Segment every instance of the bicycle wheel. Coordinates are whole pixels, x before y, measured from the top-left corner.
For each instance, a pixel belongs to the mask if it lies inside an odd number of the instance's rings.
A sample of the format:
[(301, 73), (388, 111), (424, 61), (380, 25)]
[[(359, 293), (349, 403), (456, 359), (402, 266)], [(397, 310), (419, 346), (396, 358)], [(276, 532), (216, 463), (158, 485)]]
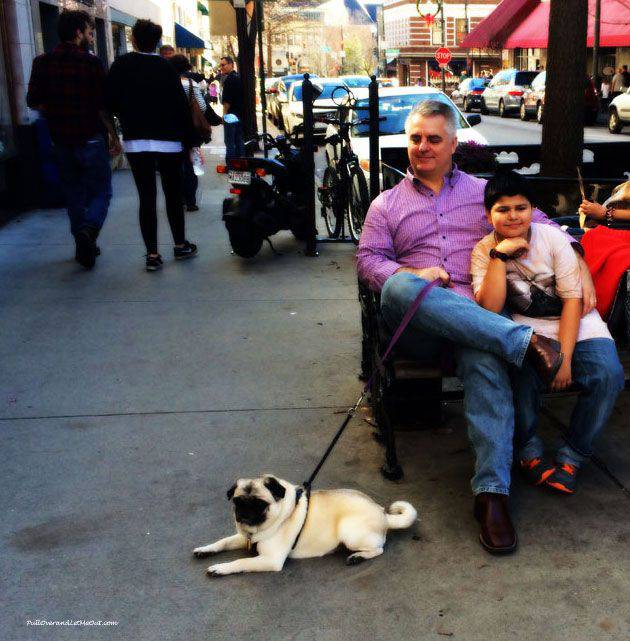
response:
[(330, 238), (336, 238), (340, 235), (343, 219), (342, 212), (339, 201), (338, 193), (338, 189), (335, 170), (329, 166), (325, 170), (322, 182), (322, 186), (319, 192), (321, 207), (321, 214), (325, 222), (327, 232)]
[(363, 171), (357, 167), (350, 168), (350, 179), (348, 199), (348, 210), (347, 212), (349, 232), (353, 243), (358, 244), (364, 221), (369, 205), (369, 199), (367, 183)]

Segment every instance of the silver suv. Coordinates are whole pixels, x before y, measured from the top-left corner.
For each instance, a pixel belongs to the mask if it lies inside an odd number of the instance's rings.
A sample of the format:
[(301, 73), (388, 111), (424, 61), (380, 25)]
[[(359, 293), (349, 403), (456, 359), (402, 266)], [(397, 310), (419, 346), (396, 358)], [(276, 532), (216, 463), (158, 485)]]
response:
[(517, 114), (525, 92), (539, 72), (535, 71), (519, 71), (515, 69), (507, 69), (499, 72), (491, 81), (482, 94), (481, 112), (485, 114), (496, 112), (501, 117), (505, 117), (511, 113)]

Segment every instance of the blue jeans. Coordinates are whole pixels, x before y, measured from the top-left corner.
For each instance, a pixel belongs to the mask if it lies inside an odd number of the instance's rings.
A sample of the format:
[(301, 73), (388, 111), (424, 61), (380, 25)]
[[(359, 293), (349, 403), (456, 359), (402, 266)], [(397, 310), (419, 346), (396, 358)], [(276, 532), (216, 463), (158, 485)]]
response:
[[(445, 344), (454, 344), (458, 375), (464, 386), (464, 409), (468, 425), (468, 434), (476, 456), (475, 473), (471, 482), (473, 493), (489, 492), (509, 494), (513, 448), (514, 416), (513, 396), (508, 363), (521, 367), (533, 331), (530, 327), (517, 324), (505, 317), (485, 310), (474, 302), (445, 288), (434, 288), (424, 301), (401, 337), (400, 348), (418, 358), (435, 359)], [(382, 315), (391, 330), (398, 326), (404, 314), (421, 289), (427, 285), (427, 281), (408, 273), (401, 272), (390, 277), (383, 288), (381, 298)]]
[[(624, 387), (624, 372), (619, 360), (614, 341), (607, 338), (595, 338), (577, 342), (571, 362), (573, 380), (581, 389), (571, 417), (569, 431), (563, 444), (558, 450), (555, 458), (558, 463), (568, 463), (578, 466), (591, 455), (593, 441), (606, 425), (619, 393)], [(530, 459), (540, 457), (543, 453), (543, 443), (536, 433), (544, 386), (533, 369), (527, 363), (523, 368), (513, 373), (516, 422), (516, 442), (519, 459)]]
[(237, 122), (235, 123), (224, 123), (224, 139), (226, 147), (226, 161), (232, 158), (245, 156), (245, 148), (243, 139), (242, 126), (241, 122)]
[(86, 228), (96, 233), (100, 230), (104, 223), (112, 195), (112, 175), (108, 150), (103, 136), (99, 136), (81, 146), (55, 145), (55, 152), (58, 162), (62, 186), (65, 194), (67, 210), (73, 235)]

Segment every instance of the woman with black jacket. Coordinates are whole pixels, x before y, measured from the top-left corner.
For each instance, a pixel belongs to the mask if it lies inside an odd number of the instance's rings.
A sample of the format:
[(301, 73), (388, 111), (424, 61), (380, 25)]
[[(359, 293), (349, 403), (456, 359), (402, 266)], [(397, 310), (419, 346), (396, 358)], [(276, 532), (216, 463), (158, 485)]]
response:
[(178, 75), (169, 63), (154, 52), (162, 35), (162, 28), (148, 20), (137, 20), (132, 31), (132, 41), (135, 51), (117, 58), (112, 65), (107, 80), (106, 94), (108, 108), (119, 118), (123, 133), (123, 147), (128, 159), (139, 195), (139, 216), (141, 231), (146, 247), (146, 271), (155, 271), (162, 268), (162, 258), (157, 249), (156, 168), (160, 173), (168, 219), (174, 242), (174, 256), (177, 261), (197, 255), (197, 247), (185, 239), (185, 221), (183, 205), (182, 158), (195, 143), (196, 138), (189, 106)]

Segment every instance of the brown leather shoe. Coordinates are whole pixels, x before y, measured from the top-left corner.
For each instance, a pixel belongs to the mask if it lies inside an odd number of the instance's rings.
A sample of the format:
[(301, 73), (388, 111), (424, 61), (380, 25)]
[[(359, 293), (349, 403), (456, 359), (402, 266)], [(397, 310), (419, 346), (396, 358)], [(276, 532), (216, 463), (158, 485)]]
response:
[(507, 554), (513, 552), (517, 546), (517, 537), (509, 513), (507, 495), (485, 492), (475, 496), (474, 507), (474, 516), (481, 526), (480, 539), (481, 545), (489, 552), (493, 554)]
[(541, 335), (533, 334), (526, 352), (526, 356), (529, 360), (544, 383), (548, 385), (552, 382), (562, 363), (564, 356), (560, 351), (558, 342)]

